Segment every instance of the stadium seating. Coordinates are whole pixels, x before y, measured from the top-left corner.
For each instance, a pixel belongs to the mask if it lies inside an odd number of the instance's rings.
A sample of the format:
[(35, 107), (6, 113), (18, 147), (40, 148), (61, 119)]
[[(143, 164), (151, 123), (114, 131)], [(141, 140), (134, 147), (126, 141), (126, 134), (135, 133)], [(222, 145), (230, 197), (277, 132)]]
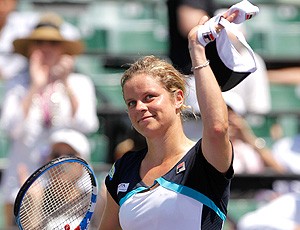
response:
[(252, 128), (254, 132), (257, 136), (264, 137), (268, 145), (271, 146), (273, 142), (271, 136), (271, 130), (274, 125), (279, 125), (282, 129), (283, 135), (288, 136), (292, 136), (300, 132), (300, 87), (295, 85), (270, 84), (271, 102), (271, 113), (264, 115), (254, 115), (252, 114), (247, 116), (247, 119)]
[(109, 139), (103, 134), (93, 133), (95, 134), (93, 134), (89, 136), (89, 140), (91, 147), (91, 160), (92, 164), (97, 165), (95, 164), (103, 163), (107, 162), (107, 157), (109, 145)]
[(98, 106), (101, 111), (101, 107), (102, 108), (106, 110), (111, 109), (119, 109), (120, 111), (124, 111), (125, 109), (125, 105), (122, 94), (122, 90), (120, 84), (121, 73), (109, 73), (107, 74), (99, 74), (93, 77), (93, 80), (95, 85), (98, 98)]
[(253, 211), (259, 206), (258, 202), (253, 199), (245, 199), (242, 198), (238, 199), (232, 199), (229, 201), (228, 208), (228, 217), (233, 221), (236, 223), (242, 216), (248, 212)]
[(272, 109), (273, 112), (292, 111), (290, 112), (296, 111), (300, 111), (300, 87), (295, 85), (270, 84), (270, 89), (271, 91)]
[(4, 168), (6, 164), (6, 162), (9, 146), (9, 142), (7, 137), (5, 133), (1, 132), (0, 133), (0, 170)]
[(96, 1), (91, 3), (87, 9), (78, 20), (78, 26), (82, 34), (87, 45), (87, 52), (103, 52), (107, 54), (129, 55), (136, 54), (159, 53), (157, 54), (166, 53), (167, 49), (166, 10), (164, 4), (153, 1), (146, 2), (134, 1), (125, 2), (123, 1)]
[[(123, 101), (120, 83), (120, 77), (123, 70), (121, 66), (126, 60), (132, 60), (139, 55), (152, 54), (167, 56), (168, 48), (167, 20), (166, 7), (163, 0), (133, 0), (129, 1), (115, 0), (25, 0), (19, 2), (19, 10), (24, 11), (45, 11), (53, 10), (62, 15), (66, 20), (79, 28), (86, 46), (86, 53), (78, 57), (76, 61), (76, 70), (90, 76), (95, 84), (98, 101), (99, 111), (119, 111), (124, 113), (125, 105)], [(259, 5), (260, 9), (259, 15), (246, 23), (247, 38), (252, 48), (268, 62), (285, 62), (299, 60), (300, 56), (300, 0), (251, 0), (252, 3)], [(270, 114), (253, 116), (248, 118), (252, 128), (256, 135), (266, 138), (267, 144), (271, 145), (270, 128), (275, 124), (280, 124), (283, 129), (285, 135), (292, 135), (299, 132), (300, 88), (295, 86), (279, 85), (271, 84), (272, 110)], [(91, 161), (97, 166), (107, 161), (107, 154), (111, 154), (111, 141), (102, 126), (99, 131), (89, 136), (92, 149)], [(245, 213), (254, 210), (258, 205), (251, 199), (231, 199), (229, 205), (228, 215), (236, 221)], [(6, 156), (9, 145), (4, 133), (0, 133), (0, 160), (1, 168), (5, 167)], [(215, 0), (220, 7), (227, 7), (237, 2), (236, 0)], [(4, 94), (4, 88), (0, 83), (0, 105)], [(0, 212), (0, 230), (3, 225), (2, 216)], [(104, 119), (99, 122), (104, 126), (106, 121)], [(107, 59), (111, 60), (107, 68)]]
[(247, 38), (249, 42), (253, 49), (268, 61), (273, 60), (289, 60), (298, 59), (300, 56), (300, 6), (293, 5), (289, 4), (273, 4), (271, 5), (260, 5), (260, 13), (250, 21), (246, 23), (247, 29)]

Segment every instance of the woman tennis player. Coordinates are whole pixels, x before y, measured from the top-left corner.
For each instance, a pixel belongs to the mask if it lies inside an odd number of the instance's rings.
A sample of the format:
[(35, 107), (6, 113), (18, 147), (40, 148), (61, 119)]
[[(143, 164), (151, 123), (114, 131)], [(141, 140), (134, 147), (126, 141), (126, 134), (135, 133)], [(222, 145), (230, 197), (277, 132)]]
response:
[[(126, 230), (155, 229), (189, 229), (221, 229), (226, 219), (228, 201), (230, 194), (230, 182), (233, 175), (233, 152), (228, 133), (228, 119), (227, 108), (222, 97), (220, 86), (210, 66), (210, 62), (207, 58), (204, 45), (199, 42), (199, 31), (207, 25), (208, 17), (203, 17), (198, 24), (189, 33), (189, 47), (195, 79), (197, 97), (203, 124), (202, 138), (196, 142), (188, 139), (183, 130), (182, 123), (182, 113), (185, 107), (185, 77), (180, 73), (168, 62), (152, 56), (143, 57), (130, 66), (123, 75), (121, 81), (124, 99), (127, 106), (129, 117), (134, 128), (146, 138), (147, 148), (140, 151), (127, 153), (113, 165), (106, 179), (107, 195), (107, 201), (99, 230), (122, 229)], [(222, 20), (231, 22), (237, 18), (237, 11), (230, 14), (222, 16)], [(223, 28), (217, 21), (214, 28), (208, 28), (215, 34), (221, 33)]]

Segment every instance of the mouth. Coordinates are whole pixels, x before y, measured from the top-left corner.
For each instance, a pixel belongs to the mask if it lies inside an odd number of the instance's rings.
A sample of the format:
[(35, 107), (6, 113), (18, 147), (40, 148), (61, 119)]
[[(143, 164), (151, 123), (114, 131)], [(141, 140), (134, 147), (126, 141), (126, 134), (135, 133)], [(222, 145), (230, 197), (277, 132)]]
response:
[(139, 123), (153, 117), (154, 116), (144, 116), (146, 117), (142, 117), (142, 118), (138, 120), (138, 124)]

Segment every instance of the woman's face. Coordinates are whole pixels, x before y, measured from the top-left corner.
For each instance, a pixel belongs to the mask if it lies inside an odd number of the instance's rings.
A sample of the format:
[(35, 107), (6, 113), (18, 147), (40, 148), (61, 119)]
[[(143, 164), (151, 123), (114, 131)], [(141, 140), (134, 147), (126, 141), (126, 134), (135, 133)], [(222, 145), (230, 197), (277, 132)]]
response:
[(50, 160), (60, 157), (65, 156), (76, 156), (80, 157), (80, 154), (75, 151), (71, 146), (67, 144), (62, 142), (58, 142), (58, 143), (53, 144), (51, 148), (50, 158), (51, 158)]
[(63, 53), (63, 47), (61, 42), (53, 41), (33, 41), (30, 46), (29, 49), (29, 53), (31, 54), (36, 51), (39, 50), (42, 54), (42, 63), (50, 67), (54, 66), (60, 59), (60, 58)]
[(176, 104), (177, 97), (172, 97), (172, 95), (164, 88), (160, 82), (151, 76), (144, 74), (137, 74), (130, 79), (126, 82), (123, 88), (125, 102), (127, 106), (128, 110), (129, 117), (134, 128), (140, 133), (146, 137), (157, 136), (166, 132), (167, 128), (171, 126), (174, 121), (175, 117), (177, 117), (176, 111), (177, 111), (179, 105)]

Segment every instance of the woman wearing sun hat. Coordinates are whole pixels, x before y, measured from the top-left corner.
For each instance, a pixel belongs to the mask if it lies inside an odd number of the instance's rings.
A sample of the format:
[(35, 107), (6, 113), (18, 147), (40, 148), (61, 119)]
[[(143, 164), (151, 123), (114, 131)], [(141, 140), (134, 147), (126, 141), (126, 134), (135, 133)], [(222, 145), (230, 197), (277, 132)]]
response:
[(35, 150), (45, 148), (48, 137), (53, 130), (61, 128), (71, 128), (86, 134), (94, 132), (98, 129), (98, 122), (96, 110), (96, 99), (94, 86), (90, 78), (84, 75), (73, 72), (74, 60), (74, 56), (83, 52), (84, 47), (81, 41), (77, 40), (69, 40), (62, 36), (59, 29), (60, 21), (58, 17), (52, 15), (48, 16), (42, 19), (39, 23), (27, 37), (16, 39), (13, 43), (15, 52), (24, 55), (28, 60), (28, 68), (10, 81), (7, 83), (8, 88), (5, 96), (1, 113), (0, 123), (4, 133), (8, 134), (10, 141), (10, 148), (8, 154), (8, 164), (3, 176), (2, 185), (6, 205), (6, 209), (9, 213), (20, 185), (18, 178), (17, 169), (20, 164), (25, 164), (30, 174), (39, 165), (40, 157)]

